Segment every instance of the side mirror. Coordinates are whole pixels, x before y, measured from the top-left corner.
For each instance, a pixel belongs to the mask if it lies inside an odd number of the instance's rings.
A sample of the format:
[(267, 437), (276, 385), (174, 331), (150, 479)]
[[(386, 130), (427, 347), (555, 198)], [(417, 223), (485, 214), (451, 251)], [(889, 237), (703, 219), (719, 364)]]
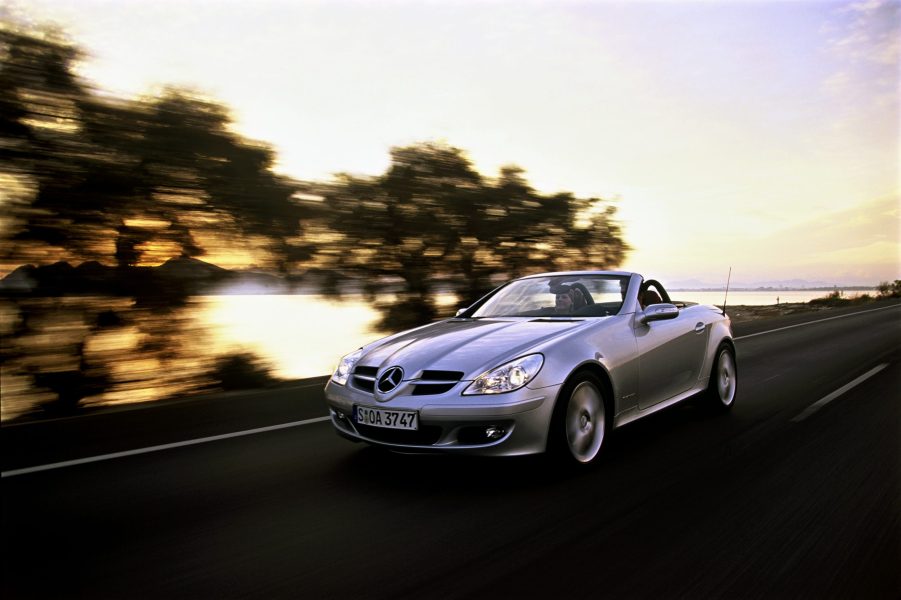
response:
[(645, 324), (655, 321), (675, 319), (678, 316), (680, 311), (675, 305), (666, 303), (649, 305), (640, 318), (640, 321)]
[(468, 307), (464, 307), (459, 309), (456, 311), (455, 317), (459, 317), (468, 310)]

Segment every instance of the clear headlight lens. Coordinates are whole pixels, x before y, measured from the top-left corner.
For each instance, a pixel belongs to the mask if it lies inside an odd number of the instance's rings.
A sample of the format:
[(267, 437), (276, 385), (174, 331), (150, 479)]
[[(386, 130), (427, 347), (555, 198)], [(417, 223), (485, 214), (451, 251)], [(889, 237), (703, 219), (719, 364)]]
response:
[(462, 394), (466, 395), (487, 394), (498, 394), (513, 391), (524, 386), (532, 380), (542, 367), (544, 358), (541, 354), (532, 354), (512, 361), (483, 373), (472, 382)]
[(341, 385), (345, 385), (355, 365), (362, 355), (362, 349), (361, 349), (343, 357), (331, 379), (334, 382)]

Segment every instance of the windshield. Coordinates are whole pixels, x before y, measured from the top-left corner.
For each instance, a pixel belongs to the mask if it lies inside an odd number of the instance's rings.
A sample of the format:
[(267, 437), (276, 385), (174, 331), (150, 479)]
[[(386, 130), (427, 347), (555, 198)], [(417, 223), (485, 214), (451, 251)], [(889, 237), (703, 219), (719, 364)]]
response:
[(629, 276), (605, 275), (556, 275), (531, 278), (515, 281), (498, 291), (472, 314), (472, 318), (497, 317), (563, 317), (604, 316), (617, 314), (620, 310), (629, 280)]

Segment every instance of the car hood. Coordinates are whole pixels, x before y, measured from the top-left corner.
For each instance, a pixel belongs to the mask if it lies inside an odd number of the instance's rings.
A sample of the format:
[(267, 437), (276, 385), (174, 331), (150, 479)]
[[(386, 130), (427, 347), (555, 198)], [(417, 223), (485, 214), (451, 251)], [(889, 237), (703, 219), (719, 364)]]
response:
[(554, 338), (563, 336), (590, 325), (592, 320), (542, 319), (486, 319), (480, 320), (456, 319), (441, 322), (392, 336), (364, 347), (358, 365), (382, 368), (393, 366), (403, 367), (405, 380), (416, 379), (420, 377), (423, 370), (462, 371), (464, 380), (473, 379), (485, 371), (527, 353), (532, 349)]

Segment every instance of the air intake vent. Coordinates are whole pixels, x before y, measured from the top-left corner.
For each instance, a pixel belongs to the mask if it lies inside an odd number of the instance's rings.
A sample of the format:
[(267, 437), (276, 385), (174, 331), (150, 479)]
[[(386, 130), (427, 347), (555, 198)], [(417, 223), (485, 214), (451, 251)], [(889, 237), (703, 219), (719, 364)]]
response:
[(556, 318), (539, 318), (530, 320), (529, 322), (536, 323), (557, 323), (580, 322), (584, 320), (580, 318), (562, 317), (558, 317)]
[(419, 380), (426, 381), (442, 381), (451, 382), (449, 381), (457, 382), (463, 377), (464, 373), (456, 371), (430, 370), (424, 370)]
[(463, 376), (464, 372), (455, 371), (433, 370), (424, 370), (413, 389), (412, 395), (417, 396), (441, 394), (451, 390)]
[(416, 384), (413, 389), (412, 395), (416, 396), (442, 394), (448, 391), (454, 387), (457, 383), (441, 383), (439, 384)]
[(357, 366), (354, 370), (352, 376), (352, 383), (355, 388), (372, 393), (374, 392), (375, 384), (375, 380), (378, 369), (377, 367), (363, 366)]
[(359, 433), (363, 436), (374, 440), (388, 443), (419, 446), (427, 446), (435, 444), (441, 436), (442, 432), (442, 428), (437, 426), (422, 426), (418, 431), (409, 431), (389, 429), (356, 424), (355, 426)]

